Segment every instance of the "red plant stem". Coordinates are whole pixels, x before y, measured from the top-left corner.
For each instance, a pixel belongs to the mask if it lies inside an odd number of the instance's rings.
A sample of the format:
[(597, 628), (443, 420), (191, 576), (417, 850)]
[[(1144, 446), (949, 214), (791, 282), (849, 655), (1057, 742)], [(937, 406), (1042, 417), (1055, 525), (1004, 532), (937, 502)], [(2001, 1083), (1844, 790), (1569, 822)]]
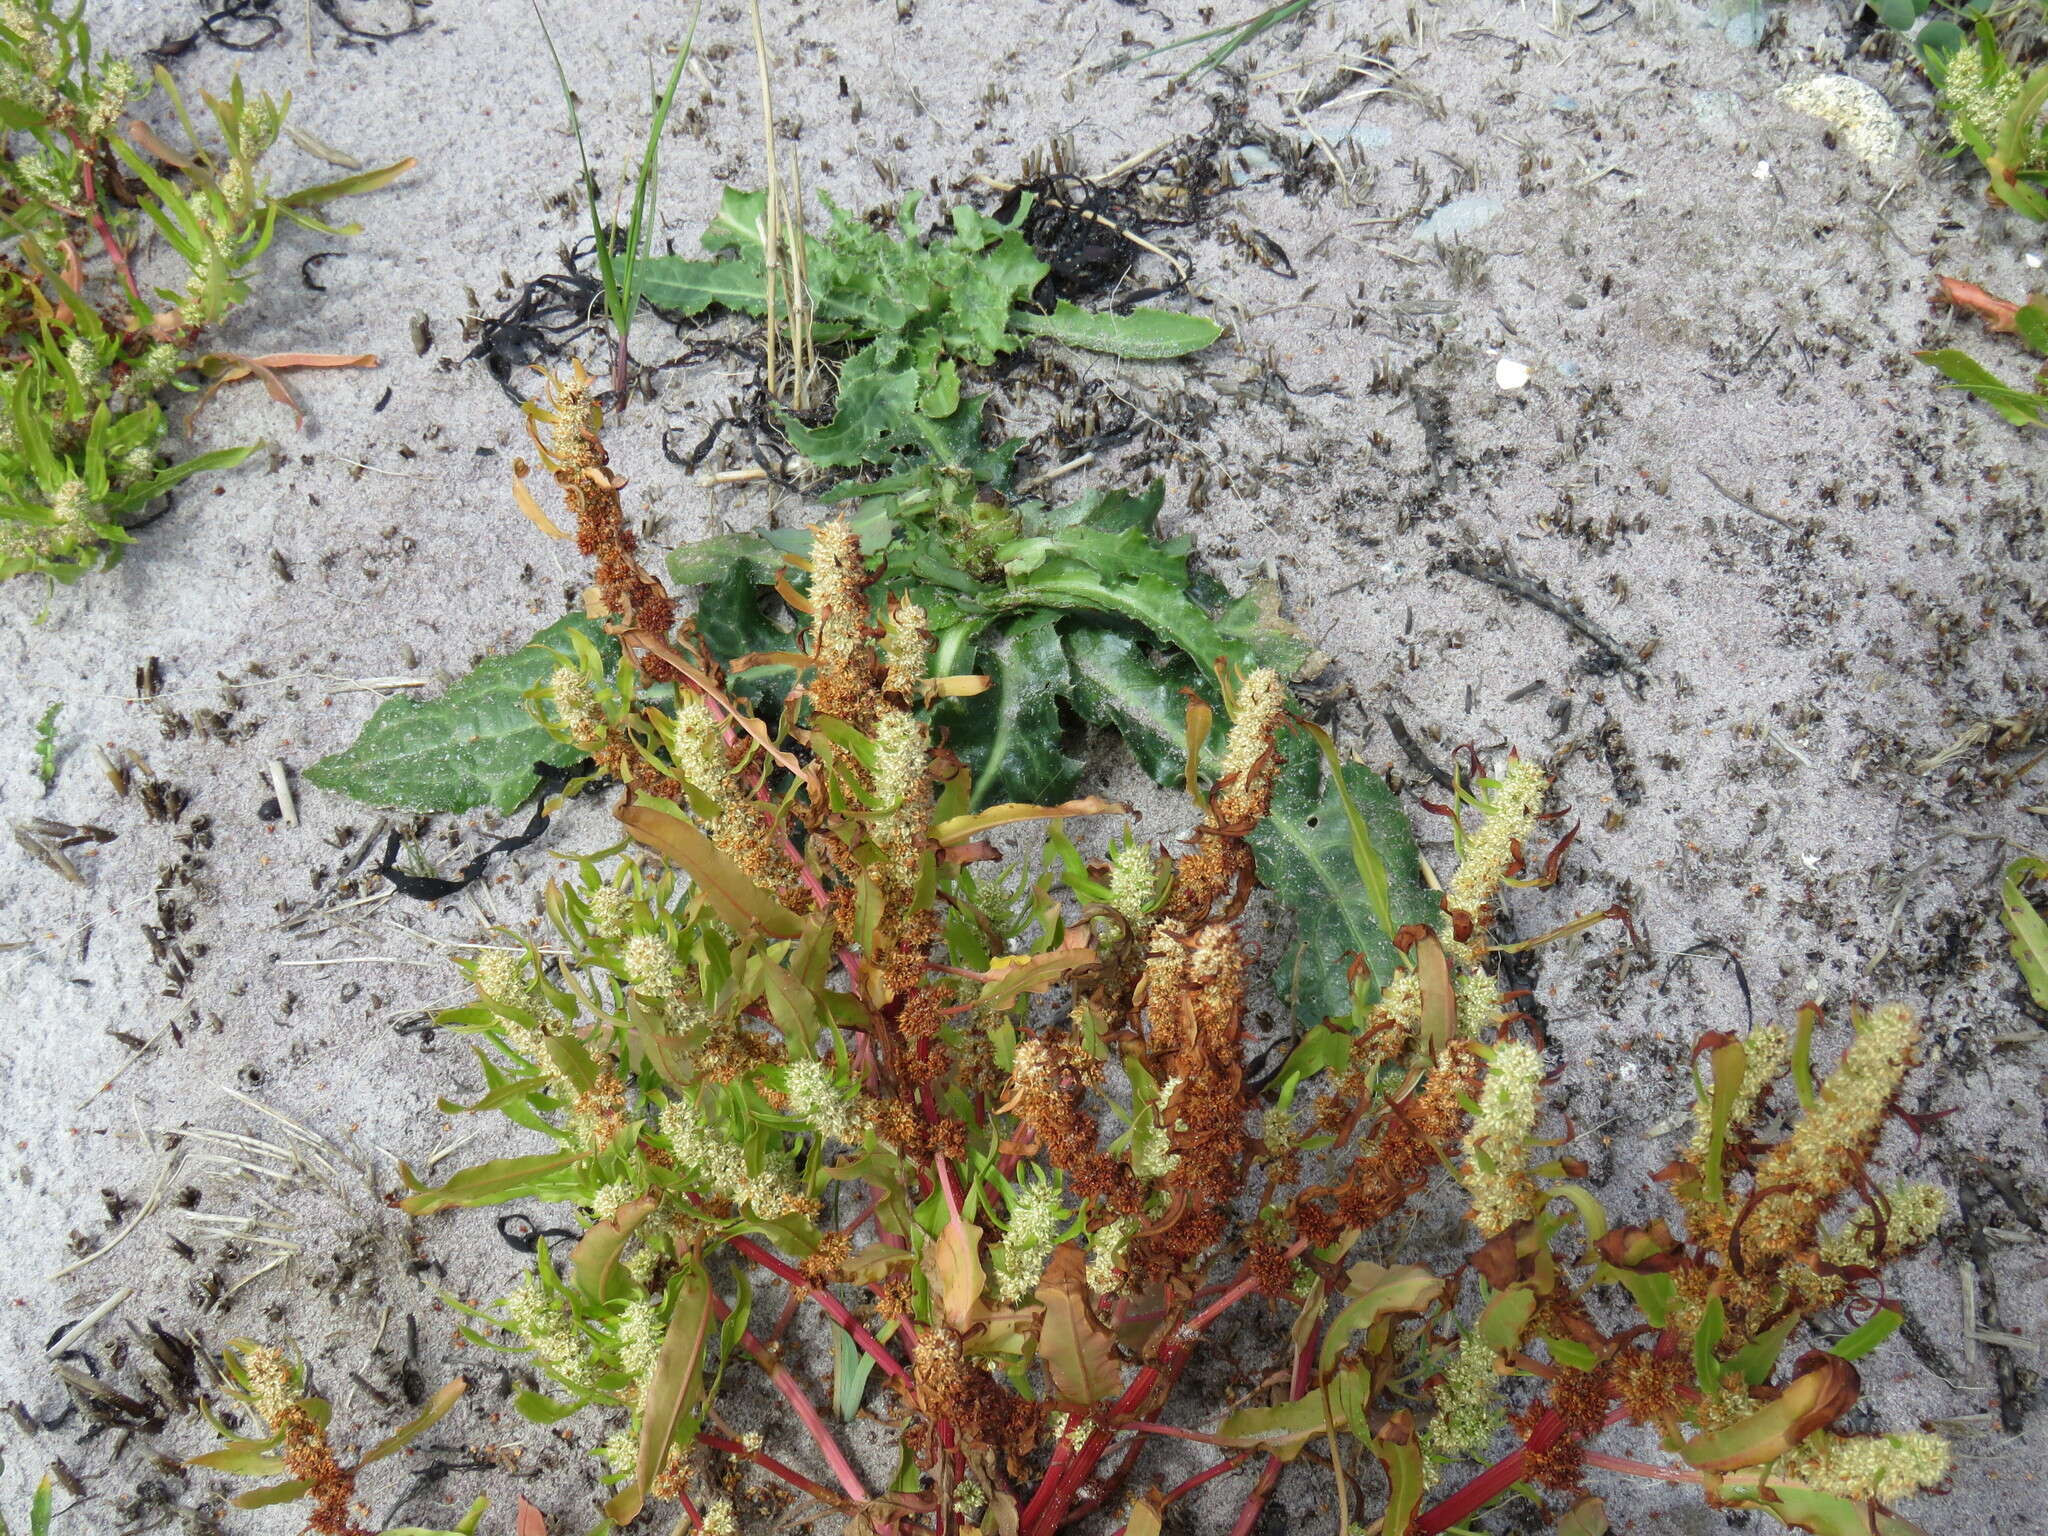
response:
[[(1237, 1469), (1250, 1459), (1252, 1452), (1243, 1452), (1184, 1480), (1162, 1496), (1159, 1502), (1161, 1508), (1169, 1506), (1205, 1483)], [(1127, 1527), (1119, 1527), (1113, 1536), (1127, 1536)]]
[[(743, 1331), (740, 1342), (788, 1403), (817, 1446), (840, 1485), (854, 1502), (865, 1504), (870, 1498), (857, 1471), (839, 1445), (806, 1392), (785, 1367), (776, 1362), (765, 1346), (749, 1331)], [(709, 1298), (712, 1309), (722, 1324), (732, 1310), (714, 1290)]]
[(802, 1292), (792, 1290), (786, 1298), (781, 1312), (768, 1338), (768, 1343), (772, 1346), (779, 1346), (800, 1310), (804, 1298)]
[(79, 156), (84, 199), (91, 209), (88, 221), (101, 240), (111, 262), (121, 279), (138, 311), (147, 314), (148, 306), (140, 294), (126, 256), (100, 211), (90, 149), (75, 131), (65, 130)]
[(1703, 1480), (1698, 1472), (1683, 1468), (1654, 1466), (1640, 1461), (1599, 1452), (1588, 1451), (1583, 1454), (1584, 1465), (1637, 1477), (1681, 1484), (1698, 1484)]
[(1464, 1485), (1454, 1494), (1423, 1512), (1412, 1527), (1414, 1536), (1436, 1536), (1482, 1508), (1521, 1479), (1528, 1454), (1548, 1449), (1563, 1435), (1563, 1418), (1551, 1408), (1538, 1421), (1525, 1443)]
[[(810, 867), (786, 831), (781, 836), (782, 847), (820, 912), (829, 913), (832, 901), (821, 881)], [(842, 945), (838, 952), (841, 965), (857, 986), (861, 972), (858, 958)], [(719, 721), (734, 717), (735, 713), (723, 701), (700, 689), (700, 695)], [(765, 766), (755, 776), (755, 798), (765, 802), (771, 798)], [(738, 745), (741, 733), (733, 726), (727, 725), (721, 735), (727, 746)], [(623, 340), (620, 349), (620, 360), (623, 367), (624, 347)]]
[(1135, 1421), (1120, 1426), (1133, 1432), (1207, 1444), (1230, 1449), (1235, 1443), (1220, 1436), (1212, 1435), (1176, 1426), (1146, 1421)]
[[(1562, 1437), (1566, 1425), (1554, 1408), (1544, 1412), (1523, 1446), (1508, 1454), (1445, 1500), (1423, 1512), (1411, 1529), (1413, 1536), (1436, 1536), (1480, 1509), (1521, 1479), (1529, 1453), (1545, 1451)], [(1628, 1417), (1625, 1409), (1616, 1408), (1608, 1417), (1605, 1424), (1610, 1427)]]
[(729, 1243), (733, 1249), (771, 1272), (815, 1301), (870, 1356), (909, 1391), (915, 1392), (914, 1384), (905, 1368), (851, 1313), (843, 1302), (818, 1286), (807, 1276), (748, 1238), (735, 1236)]
[[(1020, 1529), (1028, 1536), (1048, 1536), (1064, 1521), (1076, 1490), (1092, 1473), (1096, 1464), (1114, 1441), (1114, 1434), (1096, 1431), (1076, 1454), (1063, 1439), (1036, 1493), (1020, 1515)], [(1141, 1370), (1124, 1393), (1103, 1417), (1113, 1424), (1140, 1411), (1162, 1379), (1175, 1377), (1191, 1355), (1197, 1334), (1258, 1287), (1256, 1278), (1247, 1272), (1226, 1288), (1209, 1307), (1176, 1330), (1177, 1342), (1163, 1350), (1159, 1362)], [(1306, 1239), (1297, 1239), (1286, 1251), (1286, 1258), (1298, 1257), (1308, 1246)]]
[(764, 1452), (748, 1449), (743, 1444), (709, 1433), (701, 1433), (697, 1439), (711, 1449), (747, 1459), (755, 1465), (806, 1493), (820, 1502), (836, 1508), (844, 1507), (842, 1495), (809, 1478)]
[(948, 1160), (942, 1155), (935, 1159), (938, 1177), (951, 1218), (956, 1221), (962, 1220), (961, 1200)]
[[(1266, 1502), (1284, 1471), (1285, 1462), (1279, 1456), (1269, 1453), (1260, 1477), (1240, 1511), (1231, 1536), (1247, 1536), (1257, 1523)], [(1296, 1354), (1290, 1380), (1290, 1401), (1300, 1401), (1310, 1389), (1313, 1373), (1310, 1367), (1320, 1330), (1315, 1329)]]
[(1257, 1524), (1265, 1503), (1277, 1483), (1285, 1465), (1278, 1457), (1269, 1455), (1267, 1463), (1232, 1528), (1231, 1536), (1247, 1536)]

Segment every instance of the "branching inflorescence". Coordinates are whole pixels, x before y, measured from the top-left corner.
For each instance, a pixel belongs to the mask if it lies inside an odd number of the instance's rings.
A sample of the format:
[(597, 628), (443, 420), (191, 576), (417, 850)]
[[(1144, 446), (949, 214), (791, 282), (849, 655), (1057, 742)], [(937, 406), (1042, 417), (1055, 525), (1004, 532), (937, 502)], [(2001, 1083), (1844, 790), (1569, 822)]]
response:
[[(1458, 793), (1458, 861), (1435, 920), (1388, 933), (1392, 963), (1354, 967), (1351, 1012), (1310, 1031), (1266, 1082), (1247, 1072), (1244, 1013), (1254, 954), (1240, 926), (1259, 871), (1250, 844), (1288, 760), (1325, 749), (1270, 671), (1225, 679), (1231, 726), (1179, 855), (1127, 838), (1090, 863), (1063, 827), (1124, 809), (1102, 799), (980, 808), (931, 711), (983, 680), (932, 675), (925, 613), (884, 590), (848, 526), (826, 522), (778, 589), (805, 621), (788, 692), (763, 714), (727, 685), (727, 668), (633, 559), (586, 384), (555, 385), (544, 449), (599, 572), (585, 605), (622, 639), (621, 667), (580, 646), (536, 700), (550, 722), (627, 788), (617, 814), (643, 859), (585, 859), (546, 903), (567, 960), (499, 949), (472, 967), (478, 1001), (445, 1017), (474, 1036), (485, 1096), (547, 1149), (469, 1169), (405, 1201), (414, 1214), (533, 1198), (576, 1201), (587, 1225), (568, 1252), (545, 1252), (524, 1290), (473, 1315), (473, 1342), (522, 1354), (555, 1388), (519, 1401), (536, 1418), (607, 1413), (611, 1520), (674, 1498), (694, 1529), (725, 1529), (741, 1508), (805, 1497), (844, 1512), (850, 1531), (1051, 1533), (1104, 1508), (1154, 1531), (1159, 1508), (1216, 1473), (1138, 1500), (1148, 1439), (1198, 1439), (1258, 1475), (1236, 1529), (1248, 1531), (1285, 1464), (1321, 1446), (1348, 1511), (1389, 1535), (1445, 1531), (1517, 1482), (1575, 1495), (1591, 1440), (1621, 1418), (1652, 1427), (1707, 1497), (1823, 1533), (1909, 1530), (1886, 1506), (1943, 1478), (1947, 1452), (1931, 1436), (1835, 1434), (1858, 1392), (1853, 1364), (1899, 1320), (1869, 1300), (1880, 1267), (1930, 1235), (1943, 1207), (1924, 1185), (1879, 1194), (1866, 1169), (1919, 1035), (1909, 1010), (1874, 1009), (1825, 1085), (1808, 1068), (1813, 1026), (1704, 1040), (1699, 1135), (1666, 1176), (1684, 1226), (1613, 1227), (1574, 1160), (1540, 1137), (1544, 1063), (1487, 966), (1504, 889), (1526, 882), (1548, 778), (1523, 759)], [(1256, 1399), (1199, 1430), (1165, 1421), (1201, 1341), (1255, 1296), (1293, 1315), (1290, 1346)], [(1448, 1167), (1467, 1192), (1477, 1245), (1455, 1273), (1365, 1259), (1359, 1248)], [(837, 1345), (835, 1413), (867, 1406), (894, 1427), (902, 1462), (883, 1490), (852, 1459), (776, 1341), (807, 1310)], [(717, 1409), (723, 1382), (752, 1366), (786, 1405), (796, 1448), (730, 1432)], [(1816, 1310), (1849, 1306), (1869, 1319), (1832, 1347), (1786, 1355)], [(1046, 856), (1003, 878), (992, 833), (1044, 822)], [(1442, 1484), (1452, 1463), (1495, 1455), (1512, 1422), (1515, 1447), (1456, 1490)], [(1358, 875), (1384, 899), (1388, 874), (1359, 819)], [(1800, 1111), (1789, 1134), (1763, 1133), (1780, 1109)], [(779, 1288), (785, 1323), (760, 1324)]]

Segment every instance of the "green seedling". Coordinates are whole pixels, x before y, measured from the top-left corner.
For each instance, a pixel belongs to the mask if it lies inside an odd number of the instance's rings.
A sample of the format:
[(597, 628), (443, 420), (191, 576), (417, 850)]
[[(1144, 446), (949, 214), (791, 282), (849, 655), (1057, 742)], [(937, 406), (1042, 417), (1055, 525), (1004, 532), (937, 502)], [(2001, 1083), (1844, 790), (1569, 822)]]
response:
[[(23, 0), (0, 13), (0, 232), (11, 244), (0, 260), (0, 568), (0, 578), (31, 572), (64, 583), (118, 558), (133, 525), (185, 477), (238, 464), (252, 449), (234, 448), (167, 463), (161, 449), (169, 430), (160, 397), (251, 376), (289, 403), (280, 369), (375, 362), (313, 354), (253, 357), (205, 352), (202, 338), (248, 297), (250, 280), (281, 217), (333, 235), (352, 231), (320, 221), (313, 211), (331, 201), (388, 184), (412, 164), (408, 161), (285, 194), (272, 193), (260, 165), (282, 129), (289, 102), (245, 94), (238, 80), (224, 99), (202, 98), (222, 147), (206, 147), (181, 96), (160, 69), (155, 78), (189, 142), (175, 149), (139, 122), (120, 132), (122, 116), (150, 93), (126, 61), (96, 62), (81, 6), (62, 10), (56, 0)], [(185, 269), (183, 284), (143, 294), (130, 265), (146, 223)]]
[(629, 337), (644, 285), (643, 268), (653, 234), (658, 198), (660, 139), (666, 125), (681, 75), (688, 62), (701, 9), (701, 0), (692, 9), (690, 23), (664, 86), (655, 94), (652, 112), (623, 226), (605, 217), (597, 178), (590, 164), (574, 91), (539, 4), (533, 8), (553, 65), (577, 147), (591, 239), (607, 313), (615, 339), (612, 384), (613, 398), (624, 404), (630, 368)]
[(1272, 28), (1307, 12), (1316, 0), (1284, 0), (1245, 20), (1216, 27), (1112, 62), (1106, 67), (1113, 70), (1145, 61), (1163, 54), (1218, 39), (1223, 41), (1175, 79), (1182, 81), (1201, 76), (1227, 63), (1235, 54)]
[[(969, 462), (980, 447), (981, 401), (963, 392), (961, 368), (991, 365), (1038, 335), (1118, 356), (1161, 359), (1186, 355), (1214, 343), (1222, 331), (1207, 318), (1142, 307), (1127, 314), (1090, 313), (1063, 302), (1047, 315), (1027, 307), (1048, 271), (1019, 232), (1027, 208), (1003, 224), (964, 204), (952, 208), (946, 228), (929, 239), (919, 238), (914, 222), (918, 199), (911, 195), (898, 210), (895, 230), (878, 230), (822, 197), (830, 221), (824, 234), (802, 236), (809, 346), (836, 350), (841, 358), (836, 412), (829, 424), (815, 429), (788, 415), (783, 424), (793, 448), (819, 466), (848, 469), (922, 457), (953, 466)], [(700, 238), (714, 258), (654, 257), (643, 265), (641, 295), (654, 307), (691, 318), (718, 306), (769, 319), (770, 267), (781, 258), (768, 243), (770, 193), (725, 189), (719, 215)]]
[(56, 721), (63, 704), (59, 701), (50, 704), (39, 719), (35, 729), (34, 751), (37, 776), (46, 790), (54, 782), (57, 772), (57, 750)]
[[(304, 1500), (314, 1506), (306, 1527), (325, 1536), (376, 1536), (357, 1521), (354, 1511), (359, 1477), (363, 1470), (400, 1452), (449, 1413), (465, 1393), (468, 1383), (460, 1378), (439, 1390), (416, 1417), (350, 1463), (342, 1463), (329, 1442), (331, 1403), (308, 1392), (305, 1365), (277, 1348), (239, 1339), (227, 1347), (221, 1358), (222, 1395), (258, 1420), (259, 1434), (237, 1433), (226, 1428), (209, 1405), (204, 1411), (209, 1422), (227, 1443), (222, 1448), (192, 1458), (188, 1464), (241, 1477), (283, 1478), (232, 1500), (236, 1508), (251, 1509)], [(480, 1499), (456, 1528), (457, 1536), (470, 1536), (488, 1503)], [(415, 1536), (448, 1536), (444, 1533), (417, 1532)]]

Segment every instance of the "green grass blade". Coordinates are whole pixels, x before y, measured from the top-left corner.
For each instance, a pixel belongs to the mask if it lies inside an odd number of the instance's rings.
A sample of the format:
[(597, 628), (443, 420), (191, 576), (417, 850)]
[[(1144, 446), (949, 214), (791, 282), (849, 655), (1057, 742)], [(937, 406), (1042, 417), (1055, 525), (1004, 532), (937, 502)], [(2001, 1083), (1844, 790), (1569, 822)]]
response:
[[(645, 216), (654, 199), (658, 180), (659, 147), (681, 74), (690, 57), (703, 1), (695, 0), (689, 26), (650, 123), (636, 183), (630, 219), (621, 293), (624, 314), (630, 317), (638, 301), (637, 273), (646, 245)], [(620, 326), (622, 340), (626, 326)]]

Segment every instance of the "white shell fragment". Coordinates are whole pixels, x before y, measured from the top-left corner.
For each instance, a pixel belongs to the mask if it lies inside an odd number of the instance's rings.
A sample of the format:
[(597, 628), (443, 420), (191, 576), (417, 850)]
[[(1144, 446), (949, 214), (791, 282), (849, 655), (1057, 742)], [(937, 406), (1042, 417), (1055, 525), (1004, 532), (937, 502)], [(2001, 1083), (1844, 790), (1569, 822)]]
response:
[(1495, 377), (1498, 388), (1504, 391), (1517, 391), (1527, 384), (1531, 375), (1528, 365), (1503, 355), (1496, 364)]
[(1836, 132), (1840, 145), (1872, 165), (1897, 158), (1905, 152), (1908, 137), (1901, 119), (1879, 91), (1859, 80), (1843, 74), (1829, 74), (1779, 88), (1778, 95), (1785, 104), (1828, 125)]

